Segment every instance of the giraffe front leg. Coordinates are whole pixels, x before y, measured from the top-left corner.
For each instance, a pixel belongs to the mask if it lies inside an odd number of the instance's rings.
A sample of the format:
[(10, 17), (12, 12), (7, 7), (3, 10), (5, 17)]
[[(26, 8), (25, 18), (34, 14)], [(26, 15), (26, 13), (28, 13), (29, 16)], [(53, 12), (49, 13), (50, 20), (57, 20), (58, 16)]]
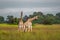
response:
[(28, 26), (27, 31), (30, 32), (30, 26)]
[(25, 32), (26, 31), (25, 24), (23, 27), (23, 31)]
[(22, 31), (22, 27), (24, 26), (20, 25), (19, 24), (18, 29), (19, 32)]
[(18, 30), (20, 33), (20, 27), (18, 25)]
[(31, 25), (30, 30), (32, 33), (32, 27)]
[(27, 30), (29, 33), (30, 29), (30, 28), (28, 28)]
[(28, 28), (28, 32), (30, 32), (31, 31), (32, 33), (32, 26), (29, 26)]

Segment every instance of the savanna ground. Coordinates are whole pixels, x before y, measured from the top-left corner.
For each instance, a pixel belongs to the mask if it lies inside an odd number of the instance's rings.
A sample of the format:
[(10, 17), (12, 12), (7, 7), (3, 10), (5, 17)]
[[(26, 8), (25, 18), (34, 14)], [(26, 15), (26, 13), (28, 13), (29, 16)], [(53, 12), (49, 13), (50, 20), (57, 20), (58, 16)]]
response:
[(60, 24), (47, 25), (39, 24), (35, 24), (33, 27), (33, 31), (31, 32), (19, 32), (18, 30), (18, 26), (16, 25), (3, 24), (0, 24), (0, 40), (60, 40)]

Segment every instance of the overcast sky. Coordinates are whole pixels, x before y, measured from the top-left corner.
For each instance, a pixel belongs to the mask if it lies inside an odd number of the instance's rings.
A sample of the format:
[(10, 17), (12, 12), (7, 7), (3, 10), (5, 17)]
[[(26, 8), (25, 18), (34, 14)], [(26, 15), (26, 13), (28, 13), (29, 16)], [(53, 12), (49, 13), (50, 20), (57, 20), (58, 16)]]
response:
[(15, 17), (19, 17), (19, 14), (22, 10), (25, 16), (26, 13), (27, 15), (31, 14), (35, 11), (40, 11), (44, 13), (44, 14), (49, 12), (54, 14), (58, 12), (60, 12), (60, 0), (0, 0), (0, 16), (2, 16), (6, 17), (8, 15), (14, 15)]

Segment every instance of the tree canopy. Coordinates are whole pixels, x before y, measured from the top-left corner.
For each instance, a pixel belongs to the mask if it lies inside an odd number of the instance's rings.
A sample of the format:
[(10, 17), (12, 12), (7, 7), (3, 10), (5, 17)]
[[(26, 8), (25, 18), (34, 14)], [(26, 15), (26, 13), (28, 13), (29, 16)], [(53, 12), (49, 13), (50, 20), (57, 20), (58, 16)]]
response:
[[(33, 23), (44, 24), (60, 24), (60, 12), (56, 13), (56, 15), (51, 14), (51, 13), (44, 15), (44, 13), (40, 12), (33, 12), (33, 14), (28, 16), (26, 14), (23, 18), (24, 23), (25, 22), (30, 18), (35, 17), (33, 16), (38, 16), (38, 19), (33, 21)], [(8, 15), (6, 19), (6, 21), (5, 21), (3, 16), (0, 16), (0, 23), (4, 23), (5, 22), (11, 24), (18, 24), (19, 20), (20, 19), (11, 15)]]

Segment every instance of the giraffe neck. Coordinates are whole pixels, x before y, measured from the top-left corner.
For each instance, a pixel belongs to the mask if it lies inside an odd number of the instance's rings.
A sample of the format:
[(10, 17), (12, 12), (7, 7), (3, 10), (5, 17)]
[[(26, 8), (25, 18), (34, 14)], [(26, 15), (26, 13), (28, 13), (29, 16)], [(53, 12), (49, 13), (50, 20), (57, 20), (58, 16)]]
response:
[(21, 22), (23, 22), (22, 18), (20, 21)]
[(29, 22), (31, 22), (37, 18), (34, 17), (27, 20), (31, 21)]
[(22, 18), (23, 14), (22, 10), (21, 13), (20, 18), (20, 22), (23, 22)]

